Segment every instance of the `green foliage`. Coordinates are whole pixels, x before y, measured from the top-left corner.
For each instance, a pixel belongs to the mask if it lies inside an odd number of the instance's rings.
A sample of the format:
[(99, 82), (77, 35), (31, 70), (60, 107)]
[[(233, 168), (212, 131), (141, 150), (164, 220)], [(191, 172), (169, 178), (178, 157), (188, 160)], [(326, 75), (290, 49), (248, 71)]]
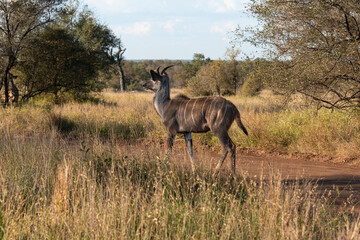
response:
[(310, 1), (296, 1), (265, 0), (261, 1), (251, 1), (249, 10), (259, 21), (260, 25), (250, 30), (238, 31), (238, 36), (242, 35), (242, 40), (246, 40), (256, 45), (263, 44), (269, 50), (270, 56), (274, 63), (262, 72), (268, 77), (268, 85), (278, 92), (289, 95), (295, 92), (301, 93), (313, 99), (323, 106), (329, 108), (350, 108), (359, 106), (359, 81), (360, 64), (358, 51), (360, 12), (360, 2), (355, 0), (325, 1), (320, 0)]
[[(65, 0), (48, 0), (50, 1), (34, 0), (32, 1), (26, 0), (24, 1), (1, 1), (0, 16), (0, 71), (1, 73), (0, 86), (4, 85), (4, 88), (9, 89), (10, 84), (9, 77), (10, 71), (14, 69), (19, 62), (21, 62), (21, 56), (27, 49), (31, 48), (32, 38), (39, 32), (40, 32), (57, 18), (59, 13), (63, 12)], [(6, 89), (5, 93), (5, 105), (9, 103), (9, 92)]]
[[(144, 82), (150, 78), (149, 70), (155, 70), (159, 67), (163, 68), (170, 65), (176, 65), (167, 71), (168, 75), (169, 74), (172, 88), (180, 88), (184, 87), (187, 80), (184, 76), (184, 62), (180, 60), (173, 61), (171, 60), (160, 60), (152, 61), (154, 60), (135, 61), (125, 60), (123, 63), (123, 68), (125, 75), (125, 80), (127, 87), (129, 91), (142, 91)], [(116, 73), (111, 76), (111, 78), (108, 82), (108, 86), (112, 88), (117, 91), (120, 89), (120, 79), (117, 73)]]
[(78, 39), (89, 52), (93, 61), (93, 68), (95, 68), (95, 71), (104, 72), (108, 72), (113, 64), (115, 63), (115, 57), (113, 52), (121, 42), (119, 38), (115, 36), (111, 29), (107, 26), (100, 23), (95, 17), (93, 12), (85, 8), (78, 15), (75, 21), (73, 19), (72, 25), (69, 30), (74, 32)]
[(149, 62), (147, 63), (143, 62), (139, 62), (125, 61), (124, 64), (123, 68), (125, 73), (125, 80), (128, 90), (143, 90), (142, 83), (145, 79), (146, 80), (150, 78), (149, 70), (148, 72), (146, 66), (148, 64), (153, 64)]
[[(31, 32), (31, 39), (27, 35), (26, 47), (22, 47), (18, 52), (13, 64), (16, 68), (19, 79), (17, 83), (20, 90), (20, 96), (22, 101), (27, 101), (32, 98), (39, 95), (52, 94), (56, 103), (71, 99), (80, 100), (88, 97), (90, 92), (99, 91), (106, 86), (102, 80), (108, 78), (111, 68), (115, 61), (113, 51), (121, 42), (106, 25), (100, 24), (92, 12), (87, 9), (79, 10), (77, 1), (69, 3), (63, 10), (60, 15), (54, 15), (57, 19), (57, 24), (50, 24), (51, 19), (47, 19), (47, 24), (40, 24), (36, 31)], [(22, 12), (14, 11), (20, 19)], [(62, 1), (57, 1), (63, 8)]]
[(201, 53), (195, 53), (191, 62), (185, 62), (184, 65), (184, 72), (185, 78), (189, 79), (196, 76), (197, 72), (199, 71), (201, 67), (211, 62), (210, 58), (205, 58), (205, 55)]
[(23, 84), (25, 89), (23, 99), (26, 100), (40, 94), (47, 93), (54, 94), (56, 98), (60, 94), (68, 92), (79, 98), (91, 91), (99, 89), (98, 84), (94, 81), (97, 74), (96, 63), (89, 52), (82, 43), (77, 40), (76, 36), (61, 28), (54, 27), (47, 29), (33, 41), (32, 48), (27, 49), (23, 62), (19, 65), (19, 69), (22, 73)]
[(212, 61), (204, 65), (197, 71), (196, 76), (189, 79), (187, 85), (187, 90), (192, 96), (211, 95), (215, 94), (218, 95), (232, 95), (236, 93), (238, 87), (242, 85), (246, 77), (252, 69), (252, 67), (249, 67), (249, 61), (239, 62), (234, 59), (230, 61), (218, 60)]
[(196, 77), (191, 78), (188, 84), (187, 88), (189, 92), (198, 93), (207, 92), (211, 92), (209, 93), (214, 94), (221, 95), (224, 91), (225, 85), (224, 64), (221, 60), (215, 60), (217, 61), (212, 61), (201, 67), (196, 74)]

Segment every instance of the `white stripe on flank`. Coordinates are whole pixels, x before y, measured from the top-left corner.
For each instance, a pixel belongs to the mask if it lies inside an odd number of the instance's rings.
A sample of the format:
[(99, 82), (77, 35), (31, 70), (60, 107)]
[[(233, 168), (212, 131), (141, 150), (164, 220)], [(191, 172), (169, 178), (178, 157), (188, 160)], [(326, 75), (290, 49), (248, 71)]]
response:
[(184, 113), (184, 124), (186, 124), (186, 110), (188, 105), (191, 100), (188, 100), (185, 106)]
[(180, 122), (182, 121), (182, 117), (181, 110), (184, 102), (183, 100), (180, 104), (179, 108), (177, 112), (178, 118)]
[(209, 97), (206, 97), (206, 99), (203, 104), (201, 113), (202, 121), (202, 125), (204, 122), (204, 116), (205, 118), (204, 113), (204, 108), (205, 104), (207, 101)]
[(214, 98), (213, 101), (211, 105), (214, 103), (214, 107), (212, 107), (212, 108), (209, 118), (210, 116), (210, 120), (213, 113), (214, 109), (216, 109), (216, 103), (217, 103), (219, 99), (216, 99), (215, 104), (214, 102)]
[(206, 111), (210, 113), (209, 115), (208, 113), (209, 119), (211, 115), (211, 112), (210, 110), (212, 109), (214, 101), (214, 99), (212, 99), (208, 110), (209, 111)]
[(225, 98), (225, 103), (226, 103), (224, 112), (221, 122), (222, 124), (225, 118), (225, 116), (227, 112), (228, 104), (228, 102)]
[(196, 124), (193, 114), (194, 108), (198, 99), (199, 98), (196, 98), (193, 105), (191, 113), (192, 121), (193, 119), (194, 126), (196, 126)]
[[(218, 119), (221, 113), (225, 102), (223, 101), (222, 100), (222, 105), (221, 106), (218, 110), (217, 115), (218, 113), (217, 117)], [(217, 121), (215, 125), (219, 126), (221, 123), (220, 121)]]

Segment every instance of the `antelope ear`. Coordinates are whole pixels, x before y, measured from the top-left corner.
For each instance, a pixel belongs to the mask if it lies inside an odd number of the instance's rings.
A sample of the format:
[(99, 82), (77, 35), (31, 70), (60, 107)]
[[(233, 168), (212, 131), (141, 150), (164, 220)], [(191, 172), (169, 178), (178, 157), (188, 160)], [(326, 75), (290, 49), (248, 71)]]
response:
[(157, 81), (162, 81), (162, 79), (161, 75), (160, 75), (156, 72), (152, 70), (150, 70), (150, 75), (151, 73), (152, 80)]

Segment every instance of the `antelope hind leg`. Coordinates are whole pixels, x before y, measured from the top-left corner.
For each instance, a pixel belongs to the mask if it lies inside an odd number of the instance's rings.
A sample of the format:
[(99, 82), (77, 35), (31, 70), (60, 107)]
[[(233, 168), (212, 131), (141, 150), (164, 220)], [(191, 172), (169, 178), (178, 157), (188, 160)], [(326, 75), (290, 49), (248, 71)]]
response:
[(193, 157), (193, 148), (192, 137), (191, 133), (184, 133), (185, 142), (187, 147), (188, 153), (190, 157), (192, 166), (192, 170), (194, 174), (196, 170), (195, 163)]
[(174, 143), (175, 137), (176, 136), (170, 133), (168, 133), (167, 138), (167, 153), (168, 157), (170, 156), (172, 152), (172, 148)]
[(214, 176), (219, 171), (223, 163), (226, 158), (229, 151), (231, 152), (232, 170), (234, 177), (235, 175), (235, 170), (236, 164), (235, 166), (236, 158), (236, 146), (232, 141), (229, 136), (227, 132), (223, 133), (221, 133), (217, 135), (217, 137), (219, 141), (223, 148), (222, 155), (215, 169)]
[(232, 172), (234, 177), (235, 177), (236, 171), (236, 146), (231, 140), (230, 138), (231, 146), (232, 144), (231, 149), (231, 154), (232, 168)]
[(228, 153), (228, 150), (226, 146), (223, 146), (222, 156), (221, 157), (217, 165), (216, 166), (214, 173), (215, 176), (219, 171), (224, 161), (225, 160)]

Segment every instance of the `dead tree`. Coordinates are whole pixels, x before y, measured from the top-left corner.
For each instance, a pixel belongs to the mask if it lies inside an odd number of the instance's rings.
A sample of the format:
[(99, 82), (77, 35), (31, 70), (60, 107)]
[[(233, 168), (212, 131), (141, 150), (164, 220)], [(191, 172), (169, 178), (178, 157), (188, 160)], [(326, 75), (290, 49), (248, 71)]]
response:
[(118, 70), (120, 78), (120, 90), (122, 91), (126, 91), (125, 77), (124, 72), (122, 66), (122, 64), (124, 59), (123, 54), (125, 53), (126, 49), (125, 47), (123, 50), (121, 45), (119, 45), (118, 48), (118, 50), (115, 55), (117, 66), (118, 66)]

